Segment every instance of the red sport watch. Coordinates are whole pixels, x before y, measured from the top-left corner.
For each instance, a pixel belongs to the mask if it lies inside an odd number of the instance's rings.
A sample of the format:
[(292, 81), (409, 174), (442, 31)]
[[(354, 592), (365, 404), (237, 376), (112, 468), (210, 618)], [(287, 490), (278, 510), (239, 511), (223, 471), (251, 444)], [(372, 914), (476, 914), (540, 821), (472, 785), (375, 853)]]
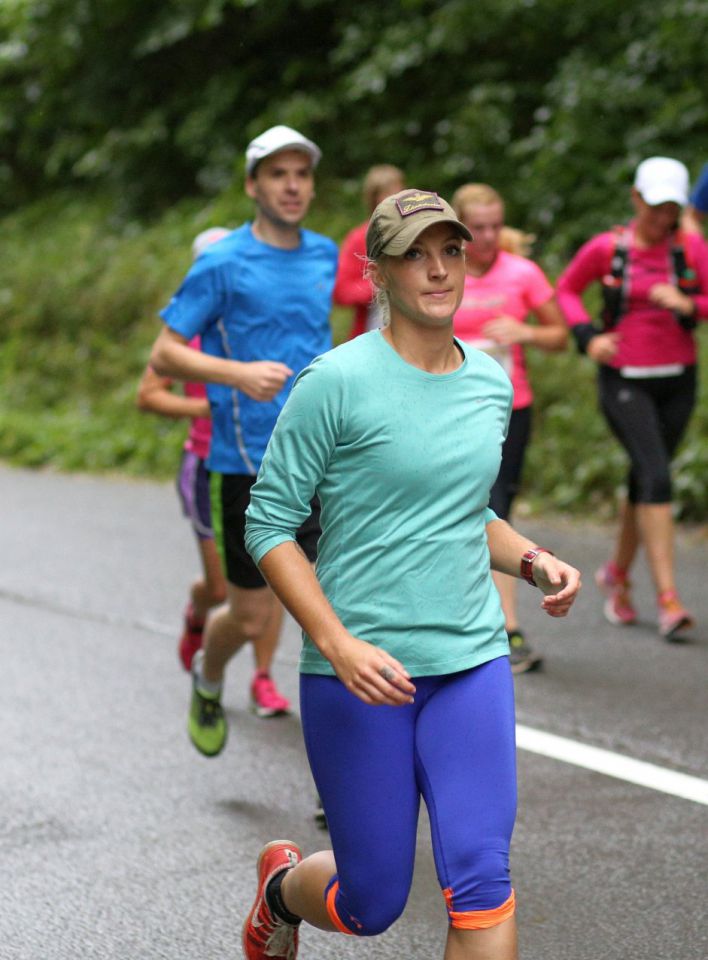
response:
[(521, 576), (530, 586), (538, 586), (533, 578), (533, 564), (537, 556), (542, 553), (548, 553), (554, 556), (553, 551), (546, 548), (540, 547), (535, 547), (526, 551), (521, 558), (520, 571)]

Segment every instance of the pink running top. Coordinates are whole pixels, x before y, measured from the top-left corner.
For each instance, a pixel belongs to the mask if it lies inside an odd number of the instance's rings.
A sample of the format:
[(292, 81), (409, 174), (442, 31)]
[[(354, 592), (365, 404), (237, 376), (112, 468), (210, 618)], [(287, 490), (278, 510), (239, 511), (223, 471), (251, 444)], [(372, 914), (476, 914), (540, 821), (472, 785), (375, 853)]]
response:
[[(629, 286), (626, 311), (615, 328), (621, 337), (618, 351), (609, 365), (616, 368), (629, 367), (649, 367), (673, 364), (695, 365), (697, 355), (694, 334), (681, 326), (671, 311), (654, 306), (648, 299), (650, 288), (655, 284), (671, 282), (670, 240), (666, 240), (649, 248), (637, 248), (630, 240), (627, 266)], [(609, 271), (616, 240), (616, 232), (608, 231), (592, 238), (581, 247), (558, 280), (557, 291), (558, 303), (570, 327), (590, 323), (592, 319), (582, 300), (582, 293), (592, 282), (601, 280)], [(683, 234), (683, 242), (687, 258), (696, 273), (702, 292), (692, 297), (697, 305), (699, 319), (708, 319), (708, 247), (700, 236)]]
[[(193, 453), (201, 459), (206, 459), (209, 453), (212, 427), (210, 418), (196, 417), (192, 419), (190, 429), (184, 445), (185, 450)], [(185, 382), (184, 387), (184, 392), (187, 397), (203, 399), (207, 397), (206, 386), (202, 383)], [(200, 336), (196, 336), (189, 343), (190, 347), (196, 350), (201, 350)]]
[(524, 323), (526, 316), (553, 298), (553, 288), (538, 265), (524, 257), (500, 250), (491, 268), (481, 277), (466, 275), (462, 302), (453, 320), (454, 334), (461, 340), (488, 352), (502, 363), (510, 377), (514, 389), (513, 410), (530, 406), (533, 396), (527, 372), (523, 346), (517, 343), (507, 347), (491, 342), (484, 334), (484, 327), (487, 322), (502, 315), (509, 315)]

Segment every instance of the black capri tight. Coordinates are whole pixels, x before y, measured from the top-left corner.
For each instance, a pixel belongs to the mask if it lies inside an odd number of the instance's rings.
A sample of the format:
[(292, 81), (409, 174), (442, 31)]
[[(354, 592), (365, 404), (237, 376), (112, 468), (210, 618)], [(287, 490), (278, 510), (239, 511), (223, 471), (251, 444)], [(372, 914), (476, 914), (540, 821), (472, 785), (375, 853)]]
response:
[(526, 448), (531, 434), (532, 406), (514, 410), (511, 415), (508, 432), (502, 448), (502, 458), (499, 473), (490, 493), (490, 507), (500, 519), (508, 520), (514, 498), (518, 493)]
[(629, 455), (628, 498), (630, 503), (658, 504), (671, 502), (672, 496), (670, 469), (670, 461), (689, 421), (696, 399), (696, 366), (687, 367), (683, 373), (677, 376), (635, 379), (623, 376), (619, 370), (601, 365), (598, 376), (600, 406), (612, 430)]

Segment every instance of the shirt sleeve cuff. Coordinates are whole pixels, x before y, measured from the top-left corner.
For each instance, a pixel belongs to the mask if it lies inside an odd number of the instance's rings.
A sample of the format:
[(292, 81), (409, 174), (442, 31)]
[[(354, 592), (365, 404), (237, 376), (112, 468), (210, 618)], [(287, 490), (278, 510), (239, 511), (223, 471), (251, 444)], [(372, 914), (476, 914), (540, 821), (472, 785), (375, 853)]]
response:
[(295, 536), (285, 533), (279, 532), (262, 535), (256, 533), (246, 536), (246, 547), (254, 562), (258, 565), (268, 552), (285, 542), (296, 542)]

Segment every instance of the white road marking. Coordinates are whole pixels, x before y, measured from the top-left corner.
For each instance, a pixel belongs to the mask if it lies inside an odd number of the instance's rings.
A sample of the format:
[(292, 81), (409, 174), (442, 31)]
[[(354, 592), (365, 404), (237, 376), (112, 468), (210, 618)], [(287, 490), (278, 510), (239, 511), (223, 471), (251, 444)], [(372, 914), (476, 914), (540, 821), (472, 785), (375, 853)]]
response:
[(518, 748), (587, 769), (684, 799), (708, 805), (708, 781), (642, 761), (522, 725), (517, 725), (516, 732)]

